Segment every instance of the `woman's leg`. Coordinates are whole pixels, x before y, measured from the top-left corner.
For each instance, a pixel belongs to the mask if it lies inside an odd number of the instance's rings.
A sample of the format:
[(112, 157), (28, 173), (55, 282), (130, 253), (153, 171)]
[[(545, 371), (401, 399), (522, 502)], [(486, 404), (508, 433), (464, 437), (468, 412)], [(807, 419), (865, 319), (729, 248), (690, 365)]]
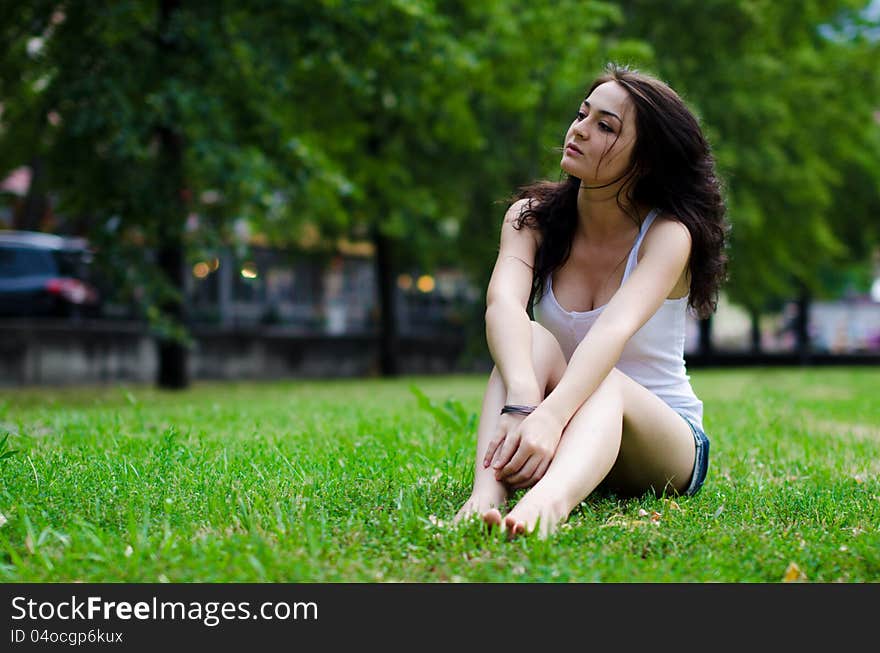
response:
[[(455, 516), (454, 523), (473, 514), (482, 515), (487, 511), (504, 503), (508, 497), (508, 488), (504, 483), (496, 480), (494, 468), (484, 468), (482, 464), (483, 458), (490, 442), (494, 436), (501, 409), (505, 403), (507, 392), (502, 378), (496, 367), (490, 375), (483, 400), (478, 427), (473, 490), (471, 495)], [(532, 361), (539, 387), (543, 389), (545, 394), (553, 389), (563, 374), (566, 366), (565, 358), (554, 336), (542, 326), (532, 320)]]
[[(511, 534), (530, 532), (537, 526), (542, 537), (554, 531), (570, 512), (606, 478), (611, 487), (627, 493), (684, 491), (690, 479), (695, 459), (695, 444), (692, 432), (685, 420), (654, 394), (615, 368), (574, 415), (565, 429), (554, 457), (543, 478), (529, 490), (505, 518), (503, 525)], [(490, 523), (497, 523), (497, 519), (489, 519)]]

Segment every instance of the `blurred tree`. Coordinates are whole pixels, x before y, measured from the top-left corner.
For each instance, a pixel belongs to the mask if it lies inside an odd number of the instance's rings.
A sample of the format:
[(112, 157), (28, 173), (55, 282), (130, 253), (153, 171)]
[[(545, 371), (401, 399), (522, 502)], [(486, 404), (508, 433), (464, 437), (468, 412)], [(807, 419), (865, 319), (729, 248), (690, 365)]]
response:
[(336, 3), (317, 3), (309, 9), (308, 28), (303, 34), (307, 52), (300, 64), (315, 72), (309, 81), (321, 99), (325, 116), (339, 116), (328, 125), (327, 147), (354, 189), (347, 201), (352, 232), (368, 235), (374, 244), (380, 294), (383, 374), (397, 373), (394, 295), (398, 270), (413, 265), (429, 270), (442, 263), (466, 266), (480, 286), (488, 279), (504, 209), (495, 204), (542, 170), (551, 152), (538, 150), (539, 144), (559, 144), (566, 124), (599, 51), (598, 30), (617, 14), (609, 3), (568, 0), (517, 2), (494, 0), (477, 3), (410, 0), (384, 3), (349, 3), (342, 12)]
[[(560, 163), (564, 135), (590, 82), (608, 60), (644, 54), (650, 50), (637, 39), (617, 39), (611, 44), (603, 34), (622, 17), (614, 3), (573, 0), (542, 0), (534, 1), (491, 3), (483, 6), (491, 15), (475, 43), (475, 59), (482, 65), (472, 84), (474, 115), (482, 137), (480, 146), (458, 160), (458, 165), (467, 175), (458, 185), (453, 197), (457, 206), (450, 210), (460, 225), (454, 251), (478, 288), (486, 288), (496, 257), (501, 220), (517, 189), (540, 178), (556, 180), (563, 179)], [(479, 303), (469, 324), (473, 330), (471, 341), (474, 350), (485, 354), (483, 303)]]
[[(207, 191), (217, 191), (211, 201), (216, 223), (198, 237), (226, 238), (234, 219), (258, 216), (267, 221), (282, 217), (291, 232), (306, 213), (328, 221), (340, 220), (346, 183), (312, 142), (319, 140), (296, 114), (290, 62), (297, 51), (270, 3), (251, 13), (231, 2), (191, 3), (163, 0), (154, 3), (115, 1), (3, 3), (2, 36), (8, 47), (0, 65), (0, 100), (3, 104), (0, 163), (5, 170), (38, 156), (46, 165), (47, 184), (58, 193), (60, 211), (89, 218), (89, 234), (124, 288), (143, 290), (141, 298), (160, 343), (158, 385), (171, 388), (188, 386), (182, 286), (188, 235)], [(302, 202), (279, 215), (275, 190), (282, 190)]]
[[(383, 373), (396, 372), (395, 271), (410, 265), (464, 264), (480, 288), (489, 280), (505, 198), (537, 176), (557, 178), (560, 141), (582, 91), (607, 59), (644, 64), (672, 83), (700, 113), (726, 179), (733, 223), (731, 298), (756, 313), (771, 301), (819, 284), (821, 268), (839, 256), (866, 251), (879, 236), (870, 212), (877, 207), (877, 50), (859, 3), (813, 0), (797, 6), (765, 0), (685, 0), (665, 6), (643, 0), (466, 2), (413, 0), (373, 3), (314, 0), (239, 3), (166, 0), (65, 3), (38, 0), (23, 4), (4, 1), (0, 31), (8, 48), (0, 61), (0, 170), (42, 160), (46, 187), (58, 192), (64, 214), (89, 217), (91, 234), (128, 288), (145, 288), (144, 302), (162, 344), (159, 383), (177, 388), (187, 385), (182, 277), (187, 248), (234, 239), (235, 225), (245, 224), (274, 243), (296, 242), (307, 223), (328, 241), (344, 235), (373, 240), (380, 291)], [(143, 265), (145, 252), (156, 252), (155, 265)]]
[[(842, 257), (863, 256), (879, 239), (876, 217), (880, 195), (880, 128), (875, 117), (880, 104), (880, 41), (876, 38), (877, 16), (866, 12), (865, 0), (810, 0), (796, 4), (766, 0), (684, 0), (660, 5), (646, 0), (620, 0), (625, 17), (619, 34), (641, 36), (653, 46), (653, 56), (637, 62), (651, 68), (674, 86), (699, 113), (713, 145), (726, 186), (731, 223), (731, 278), (725, 289), (731, 300), (747, 308), (755, 321), (762, 310), (784, 298), (799, 297), (802, 304), (821, 286), (823, 266), (835, 265)], [(806, 332), (802, 333), (802, 347), (806, 347)]]
[[(537, 145), (557, 144), (600, 49), (597, 31), (617, 13), (605, 2), (537, 2), (397, 0), (385, 3), (296, 0), (252, 3), (107, 0), (88, 3), (4, 3), (3, 37), (9, 48), (0, 66), (3, 168), (10, 168), (38, 155), (46, 162), (48, 182), (59, 193), (64, 213), (95, 217), (90, 232), (127, 288), (139, 288), (161, 343), (160, 386), (186, 386), (186, 319), (181, 292), (187, 246), (231, 239), (233, 225), (245, 223), (274, 243), (294, 241), (307, 221), (327, 241), (343, 235), (371, 238), (375, 246), (381, 313), (381, 369), (386, 375), (397, 372), (394, 291), (397, 268), (415, 264), (428, 269), (442, 262), (472, 261), (487, 279), (503, 210), (492, 204), (535, 175), (551, 157)], [(144, 265), (144, 250), (156, 252), (155, 265)]]

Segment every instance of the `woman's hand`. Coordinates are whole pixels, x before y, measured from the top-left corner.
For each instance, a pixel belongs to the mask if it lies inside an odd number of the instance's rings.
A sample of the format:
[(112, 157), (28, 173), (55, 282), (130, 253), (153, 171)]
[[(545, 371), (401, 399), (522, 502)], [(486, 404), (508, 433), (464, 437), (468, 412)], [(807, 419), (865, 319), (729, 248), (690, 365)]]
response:
[(495, 437), (490, 443), (483, 461), (484, 467), (492, 466), (496, 471), (496, 479), (503, 482), (513, 489), (534, 485), (542, 478), (553, 458), (565, 425), (554, 415), (539, 406), (532, 414), (524, 418), (513, 414), (502, 415)]
[[(483, 467), (487, 468), (495, 462), (499, 459), (504, 443), (513, 442), (515, 437), (518, 443), (517, 431), (525, 416), (518, 413), (507, 413), (501, 415), (498, 421), (495, 434), (488, 446), (483, 462)], [(496, 472), (496, 480), (500, 480)]]

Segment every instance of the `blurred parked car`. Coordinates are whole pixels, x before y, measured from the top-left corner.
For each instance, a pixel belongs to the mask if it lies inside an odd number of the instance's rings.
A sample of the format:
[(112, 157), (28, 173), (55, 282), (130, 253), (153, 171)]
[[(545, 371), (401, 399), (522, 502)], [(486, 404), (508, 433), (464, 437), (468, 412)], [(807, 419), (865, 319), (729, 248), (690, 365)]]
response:
[(15, 316), (96, 317), (100, 314), (101, 298), (97, 288), (89, 279), (89, 270), (92, 259), (92, 254), (85, 240), (37, 232), (0, 230), (0, 316)]

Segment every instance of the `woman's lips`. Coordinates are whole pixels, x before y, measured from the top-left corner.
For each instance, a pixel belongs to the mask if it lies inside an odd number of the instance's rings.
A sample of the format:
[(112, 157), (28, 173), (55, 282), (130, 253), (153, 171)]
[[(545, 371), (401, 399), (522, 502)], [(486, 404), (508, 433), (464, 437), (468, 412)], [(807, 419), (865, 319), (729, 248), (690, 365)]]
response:
[(565, 152), (572, 154), (583, 155), (583, 153), (578, 147), (571, 143), (566, 146)]

